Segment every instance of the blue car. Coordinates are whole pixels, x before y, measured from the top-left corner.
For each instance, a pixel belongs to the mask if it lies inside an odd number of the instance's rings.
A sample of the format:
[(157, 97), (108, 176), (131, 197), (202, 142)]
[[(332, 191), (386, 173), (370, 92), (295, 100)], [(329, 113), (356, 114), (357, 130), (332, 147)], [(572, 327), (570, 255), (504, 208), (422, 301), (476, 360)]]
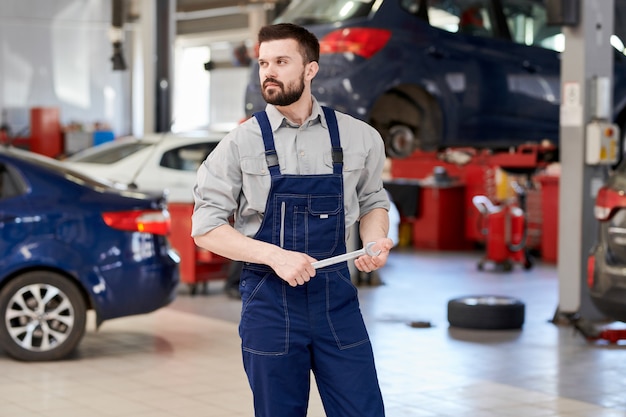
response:
[[(366, 121), (377, 129), (385, 141), (389, 157), (406, 157), (416, 149), (435, 150), (453, 146), (503, 148), (525, 143), (538, 143), (548, 139), (557, 146), (559, 139), (560, 74), (560, 53), (565, 45), (560, 26), (548, 26), (546, 8), (541, 0), (301, 0), (292, 2), (275, 21), (302, 24), (318, 36), (321, 49), (320, 70), (312, 84), (313, 95), (322, 103)], [(610, 41), (615, 47), (614, 100), (614, 120), (624, 130), (626, 123), (626, 58), (623, 53), (624, 46), (616, 35)], [(257, 71), (253, 70), (246, 92), (246, 111), (248, 115), (264, 108)], [(625, 1), (617, 0), (616, 8), (623, 8)], [(616, 22), (616, 30), (623, 28)]]
[(150, 312), (166, 305), (174, 299), (179, 279), (179, 257), (169, 246), (167, 235), (171, 223), (163, 196), (134, 192), (103, 183), (73, 171), (53, 159), (2, 145), (0, 153), (0, 349), (16, 359), (26, 361), (44, 361), (64, 358), (76, 348), (85, 333), (87, 310), (94, 309), (98, 326), (105, 320)]

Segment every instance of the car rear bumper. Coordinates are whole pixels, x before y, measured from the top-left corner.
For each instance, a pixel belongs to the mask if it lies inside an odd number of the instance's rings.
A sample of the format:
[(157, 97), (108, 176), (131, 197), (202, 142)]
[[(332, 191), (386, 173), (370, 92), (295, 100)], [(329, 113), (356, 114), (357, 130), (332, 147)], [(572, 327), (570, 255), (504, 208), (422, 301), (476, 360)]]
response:
[(173, 249), (169, 249), (155, 261), (148, 263), (143, 262), (130, 266), (126, 265), (122, 274), (113, 279), (104, 271), (99, 271), (99, 274), (104, 275), (108, 286), (98, 289), (92, 288), (92, 296), (99, 299), (96, 303), (97, 307), (97, 321), (98, 325), (107, 320), (127, 316), (148, 313), (170, 304), (175, 298), (180, 280), (179, 257)]
[(626, 265), (614, 265), (608, 262), (605, 248), (601, 245), (597, 245), (590, 256), (594, 258), (593, 270), (588, 272), (593, 275), (593, 284), (589, 289), (590, 296), (595, 306), (604, 314), (611, 319), (622, 321), (626, 321)]

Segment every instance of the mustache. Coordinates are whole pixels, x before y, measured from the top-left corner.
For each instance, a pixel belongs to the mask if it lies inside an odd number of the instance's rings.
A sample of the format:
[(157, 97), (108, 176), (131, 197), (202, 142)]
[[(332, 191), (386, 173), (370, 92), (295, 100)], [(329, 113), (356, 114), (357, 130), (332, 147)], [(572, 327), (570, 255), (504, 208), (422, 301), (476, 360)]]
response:
[(263, 83), (263, 87), (264, 87), (269, 83), (273, 83), (279, 85), (282, 89), (283, 87), (283, 83), (273, 78), (266, 78)]

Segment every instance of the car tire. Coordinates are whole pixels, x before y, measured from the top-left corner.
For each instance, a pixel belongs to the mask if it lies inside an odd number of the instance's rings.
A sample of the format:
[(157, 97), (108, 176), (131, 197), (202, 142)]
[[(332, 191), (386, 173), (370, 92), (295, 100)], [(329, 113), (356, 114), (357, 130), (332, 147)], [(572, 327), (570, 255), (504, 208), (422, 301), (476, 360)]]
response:
[(406, 86), (402, 88), (398, 88), (389, 91), (377, 99), (370, 112), (370, 124), (379, 131), (385, 143), (387, 156), (394, 158), (404, 158), (410, 156), (415, 150), (428, 151), (436, 151), (441, 145), (441, 112), (435, 100), (425, 91), (414, 86)]
[(448, 301), (448, 319), (450, 326), (455, 327), (469, 329), (496, 330), (517, 329), (522, 327), (524, 321), (525, 311), (525, 306), (523, 302), (515, 298), (502, 296), (484, 295), (477, 296), (466, 296), (453, 299)]
[(0, 347), (15, 359), (26, 361), (50, 361), (64, 358), (74, 350), (84, 336), (86, 325), (86, 304), (83, 296), (75, 284), (65, 277), (49, 271), (32, 271), (19, 276), (10, 281), (0, 292)]

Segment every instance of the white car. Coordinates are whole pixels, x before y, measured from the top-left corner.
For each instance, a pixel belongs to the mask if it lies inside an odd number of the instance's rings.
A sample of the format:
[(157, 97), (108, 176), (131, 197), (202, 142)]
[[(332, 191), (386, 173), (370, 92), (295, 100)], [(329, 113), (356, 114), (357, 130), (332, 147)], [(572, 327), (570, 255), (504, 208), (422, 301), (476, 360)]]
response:
[(168, 203), (193, 203), (192, 188), (196, 180), (196, 170), (225, 134), (220, 132), (203, 131), (183, 134), (165, 133), (147, 135), (141, 138), (131, 137), (124, 137), (78, 152), (65, 159), (65, 163), (74, 169), (92, 176), (106, 179), (145, 191), (166, 191)]

